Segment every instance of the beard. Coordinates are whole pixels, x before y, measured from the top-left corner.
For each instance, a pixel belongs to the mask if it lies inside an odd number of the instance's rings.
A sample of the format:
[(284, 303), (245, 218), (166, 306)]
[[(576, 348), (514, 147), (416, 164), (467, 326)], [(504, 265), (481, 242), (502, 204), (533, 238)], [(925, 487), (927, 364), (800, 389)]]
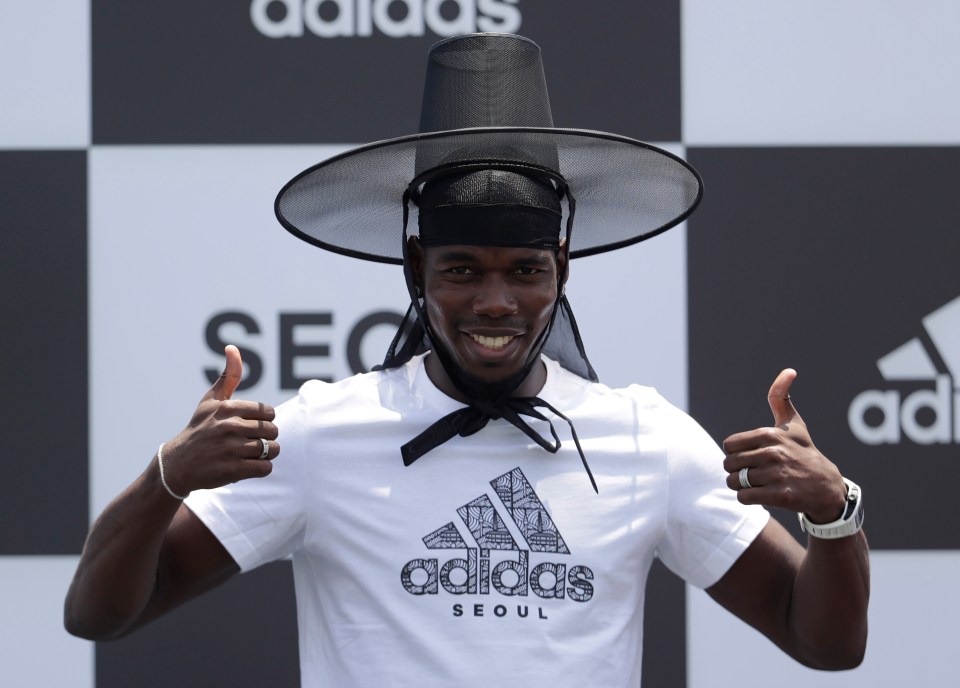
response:
[(452, 383), (469, 401), (472, 406), (491, 408), (510, 398), (528, 377), (538, 361), (552, 327), (560, 300), (558, 296), (550, 320), (539, 334), (536, 342), (523, 365), (517, 370), (504, 378), (493, 381), (481, 379), (469, 373), (458, 366), (450, 352), (445, 348), (438, 338), (432, 335), (432, 329), (424, 311), (421, 316), (426, 326), (425, 330), (431, 343), (431, 348)]

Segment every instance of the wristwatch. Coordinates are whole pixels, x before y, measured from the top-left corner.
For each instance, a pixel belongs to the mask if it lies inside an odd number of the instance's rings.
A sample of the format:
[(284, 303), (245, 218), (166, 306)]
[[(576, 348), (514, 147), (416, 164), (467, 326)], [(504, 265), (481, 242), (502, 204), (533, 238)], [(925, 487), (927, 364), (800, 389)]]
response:
[(859, 486), (846, 478), (842, 478), (847, 488), (846, 505), (843, 513), (840, 518), (835, 521), (824, 524), (817, 524), (810, 521), (803, 512), (797, 514), (802, 531), (814, 537), (825, 539), (837, 539), (853, 535), (861, 529), (864, 518), (864, 512), (862, 502), (862, 491)]

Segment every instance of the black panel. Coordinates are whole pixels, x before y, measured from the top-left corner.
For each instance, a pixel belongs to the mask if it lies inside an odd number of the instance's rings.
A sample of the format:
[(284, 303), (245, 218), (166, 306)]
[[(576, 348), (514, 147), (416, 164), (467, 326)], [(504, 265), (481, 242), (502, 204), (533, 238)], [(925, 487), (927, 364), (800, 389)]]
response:
[(681, 79), (680, 38), (680, 3), (669, 0), (591, 4), (566, 0), (526, 0), (520, 3), (524, 13), (524, 25), (519, 32), (536, 41), (542, 47), (556, 126), (601, 130), (654, 142), (678, 141), (681, 135), (680, 92)]
[[(920, 338), (949, 389), (939, 420), (949, 427), (955, 410), (957, 383), (924, 336), (923, 318), (960, 296), (960, 237), (956, 225), (955, 171), (960, 163), (960, 148), (767, 148), (759, 149), (690, 149), (687, 156), (704, 176), (706, 189), (704, 204), (688, 225), (691, 411), (718, 440), (734, 432), (771, 424), (765, 393), (778, 372), (789, 365), (800, 373), (791, 393), (819, 448), (865, 489), (866, 526), (873, 548), (955, 548), (960, 546), (960, 529), (947, 526), (960, 520), (960, 502), (930, 491), (928, 479), (947, 485), (960, 479), (957, 427), (946, 443), (927, 444), (902, 436), (898, 442), (870, 445), (857, 437), (847, 417), (854, 399), (867, 390), (896, 393), (900, 405), (918, 391), (929, 397), (936, 384), (930, 380), (886, 380), (880, 372), (876, 361), (914, 338)], [(935, 411), (927, 407), (917, 418), (921, 424), (935, 422)], [(876, 412), (866, 422), (879, 423)], [(794, 517), (785, 519), (796, 532)]]
[[(427, 50), (440, 37), (424, 19), (422, 35), (391, 38), (371, 23), (371, 35), (320, 38), (303, 21), (293, 23), (304, 27), (301, 36), (269, 37), (262, 32), (264, 15), (271, 25), (285, 25), (286, 7), (317, 7), (315, 0), (276, 0), (272, 2), (216, 0), (200, 3), (182, 0), (151, 3), (93, 0), (93, 138), (95, 143), (360, 143), (416, 132)], [(519, 32), (542, 43), (556, 125), (608, 130), (648, 140), (677, 140), (680, 132), (679, 6), (667, 1), (619, 4), (602, 13), (574, 0), (445, 0), (439, 11), (452, 22), (462, 10), (475, 15), (474, 29), (487, 20), (495, 31), (508, 15), (520, 18)], [(320, 17), (328, 23), (336, 21), (338, 7), (367, 7), (373, 0), (328, 0), (320, 4)], [(389, 4), (390, 15), (402, 19), (406, 7), (427, 6), (426, 0), (395, 0)]]
[(663, 688), (686, 688), (686, 605), (685, 584), (658, 561), (655, 561), (648, 580), (645, 604), (642, 685)]
[(296, 615), (291, 565), (287, 562), (277, 562), (233, 578), (221, 587), (183, 606), (124, 639), (96, 645), (96, 688), (170, 688), (208, 688), (212, 686), (269, 686), (273, 688), (299, 688), (300, 683)]
[(0, 153), (0, 253), (3, 257), (0, 284), (3, 331), (0, 411), (8, 424), (0, 480), (0, 554), (76, 554), (81, 550), (88, 523), (87, 234), (86, 151), (5, 151)]

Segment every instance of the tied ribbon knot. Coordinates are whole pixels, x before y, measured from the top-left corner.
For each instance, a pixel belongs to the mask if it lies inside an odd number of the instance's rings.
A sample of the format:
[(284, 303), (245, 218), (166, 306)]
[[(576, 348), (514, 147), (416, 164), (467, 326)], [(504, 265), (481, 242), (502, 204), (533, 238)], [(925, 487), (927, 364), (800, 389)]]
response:
[[(516, 427), (542, 448), (551, 453), (556, 453), (562, 444), (551, 420), (540, 411), (538, 407), (546, 408), (556, 416), (567, 422), (582, 463), (587, 473), (594, 490), (598, 493), (597, 485), (587, 462), (572, 422), (549, 403), (538, 397), (511, 397), (503, 401), (493, 403), (479, 401), (444, 416), (401, 447), (401, 453), (405, 466), (409, 466), (425, 454), (458, 435), (465, 437), (475, 434), (485, 427), (489, 421), (503, 418)], [(526, 416), (547, 422), (553, 439), (552, 442), (532, 428), (521, 416)]]

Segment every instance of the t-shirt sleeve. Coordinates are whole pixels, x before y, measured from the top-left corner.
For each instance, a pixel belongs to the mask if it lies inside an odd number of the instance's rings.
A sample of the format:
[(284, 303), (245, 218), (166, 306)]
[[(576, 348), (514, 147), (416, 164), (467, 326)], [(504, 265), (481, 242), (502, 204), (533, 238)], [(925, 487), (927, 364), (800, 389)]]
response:
[(278, 407), (275, 423), (279, 426), (280, 454), (274, 459), (272, 472), (264, 478), (252, 478), (216, 489), (195, 491), (184, 501), (225, 547), (243, 572), (269, 562), (286, 557), (302, 546), (305, 524), (302, 488), (303, 452), (296, 439), (301, 433), (297, 431), (302, 422), (298, 399), (294, 398)]
[(724, 453), (702, 428), (688, 416), (672, 408), (670, 423), (677, 435), (668, 448), (669, 476), (667, 522), (656, 552), (664, 564), (689, 583), (699, 588), (706, 588), (717, 582), (753, 541), (768, 522), (769, 514), (762, 506), (741, 504), (725, 482), (727, 474), (722, 467)]

